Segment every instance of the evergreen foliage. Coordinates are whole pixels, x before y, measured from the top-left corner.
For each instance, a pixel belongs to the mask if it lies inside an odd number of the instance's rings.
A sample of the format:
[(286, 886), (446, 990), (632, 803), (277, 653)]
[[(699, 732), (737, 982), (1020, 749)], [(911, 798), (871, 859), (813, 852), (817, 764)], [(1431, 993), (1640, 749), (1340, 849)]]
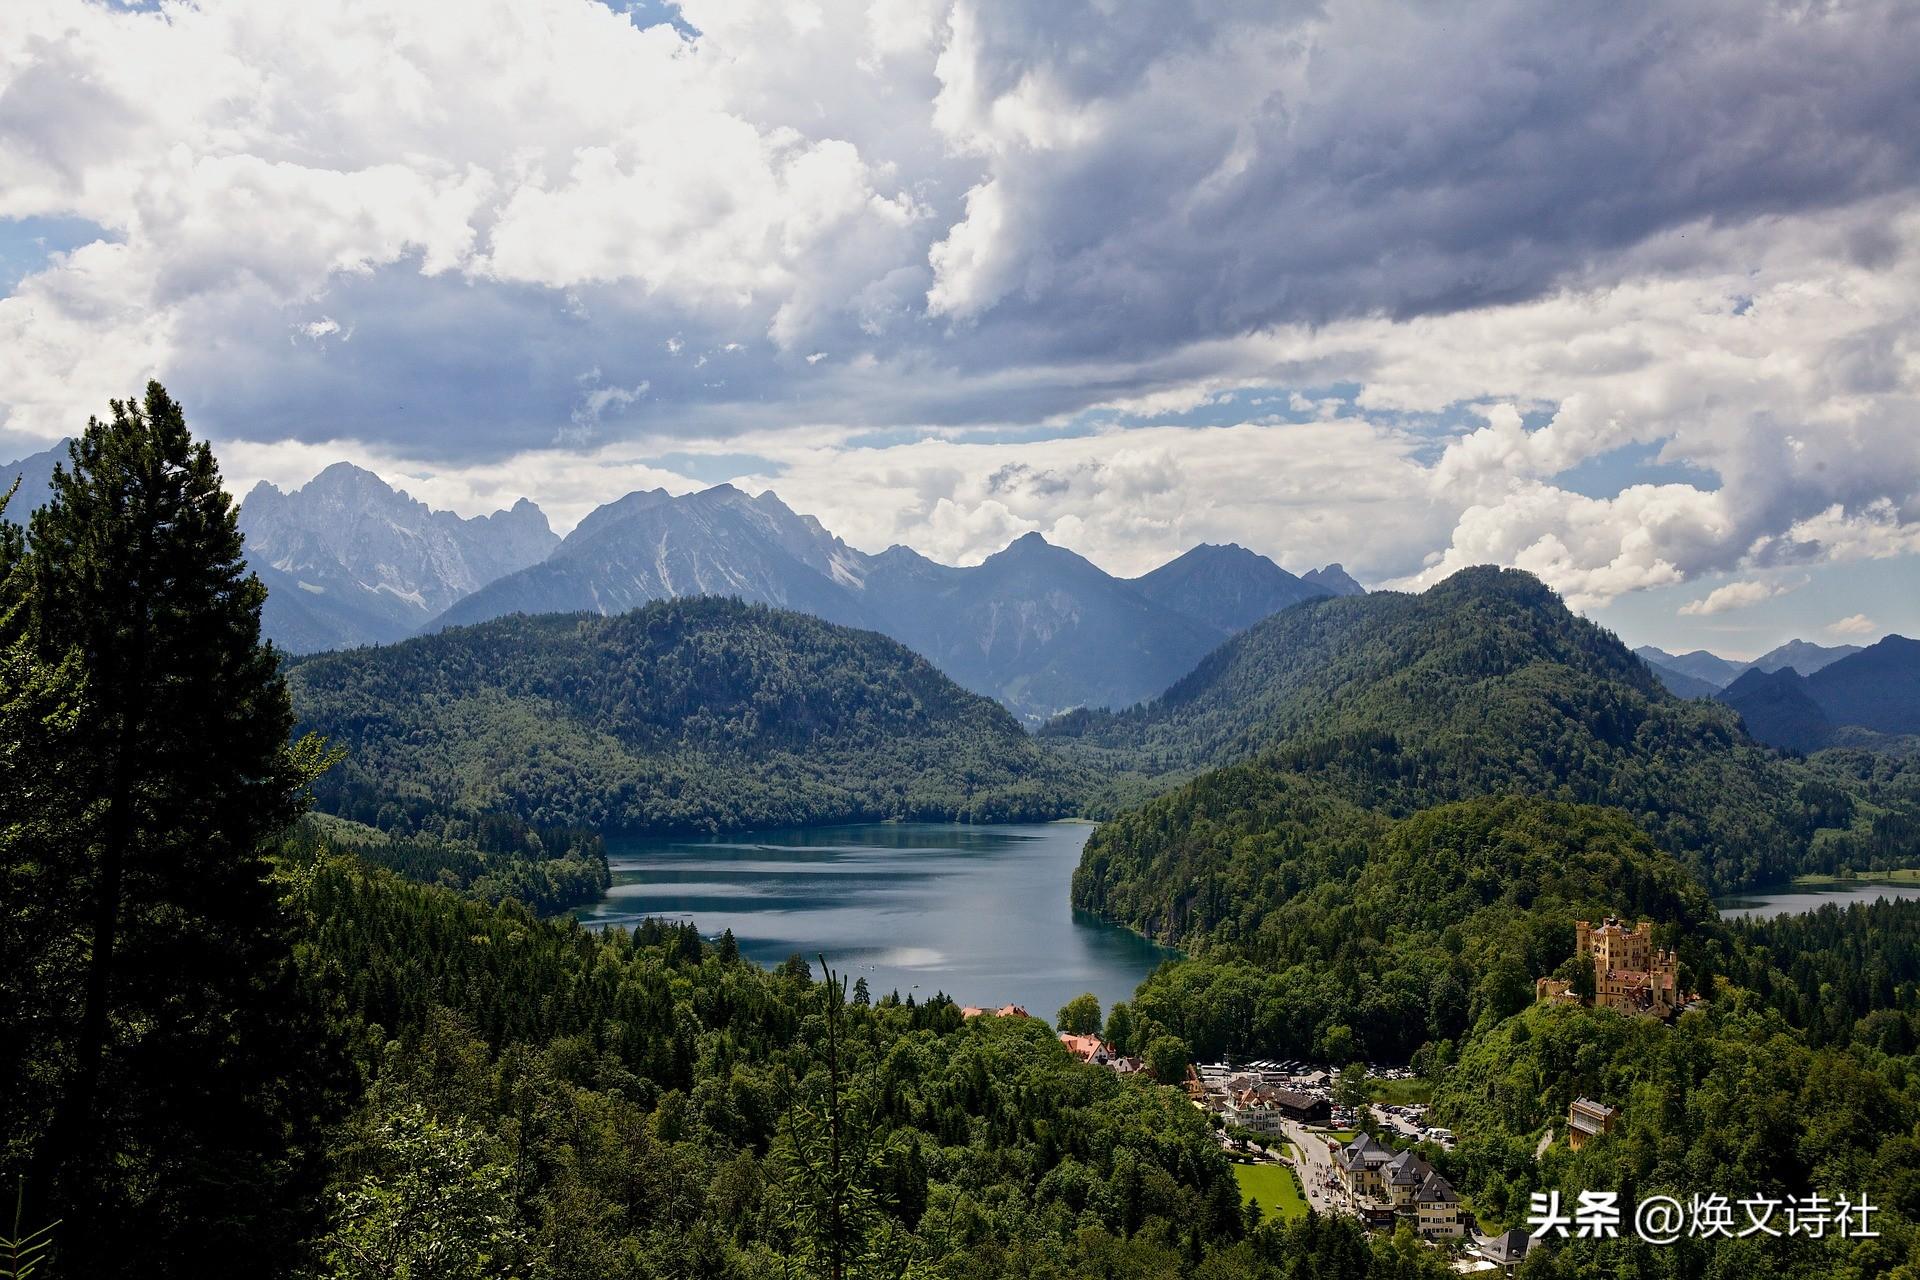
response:
[[(377, 829), (397, 844), (360, 840), (379, 861), (467, 884), (492, 874), (503, 893), (526, 887), (510, 865), (557, 858), (604, 863), (592, 830), (676, 832), (894, 819), (1005, 821), (1056, 817), (1072, 810), (1077, 792), (1072, 773), (1041, 751), (1003, 708), (961, 689), (894, 641), (800, 615), (715, 597), (655, 602), (621, 616), (514, 616), (386, 647), (320, 655), (293, 663), (289, 675), (302, 724), (344, 747), (348, 757), (317, 786), (322, 809)], [(592, 898), (604, 884), (563, 869), (551, 893), (536, 885), (535, 899)], [(461, 870), (458, 855), (435, 845), (496, 855)]]
[(286, 1240), (300, 1238), (314, 1198), (313, 1127), (329, 1103), (328, 1055), (295, 972), (264, 857), (298, 811), (323, 756), (310, 740), (288, 745), (293, 716), (275, 654), (257, 644), (262, 587), (245, 571), (233, 508), (206, 445), (193, 443), (179, 407), (154, 383), (141, 401), (114, 402), (109, 421), (91, 420), (30, 525), (30, 545), (5, 534), (4, 693), (0, 697), (7, 921), (5, 1092), (9, 1106), (0, 1174), (25, 1177), (30, 1215), (74, 1223), (55, 1237), (61, 1273), (76, 1276), (266, 1276), (283, 1268)]

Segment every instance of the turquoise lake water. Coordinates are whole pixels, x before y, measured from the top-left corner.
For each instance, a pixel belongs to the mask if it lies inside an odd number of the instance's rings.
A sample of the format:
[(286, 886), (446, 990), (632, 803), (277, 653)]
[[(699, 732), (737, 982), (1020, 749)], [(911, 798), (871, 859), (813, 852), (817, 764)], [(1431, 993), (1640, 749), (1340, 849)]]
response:
[(631, 924), (647, 916), (694, 923), (708, 936), (730, 928), (749, 959), (771, 966), (798, 952), (816, 964), (819, 953), (852, 978), (865, 977), (876, 998), (894, 989), (922, 1000), (940, 990), (964, 1004), (1018, 1003), (1047, 1020), (1072, 996), (1091, 990), (1106, 1008), (1124, 998), (1169, 952), (1126, 930), (1075, 914), (1069, 907), (1069, 881), (1092, 827), (1078, 823), (976, 826), (921, 823), (787, 829), (708, 837), (607, 839), (615, 884), (604, 901), (579, 913), (584, 921), (601, 925)]
[(1900, 899), (1920, 898), (1920, 885), (1908, 883), (1883, 883), (1861, 882), (1815, 888), (1792, 886), (1746, 892), (1720, 901), (1719, 910), (1723, 917), (1777, 916), (1812, 911), (1830, 902), (1844, 906), (1854, 902), (1869, 903), (1879, 898)]

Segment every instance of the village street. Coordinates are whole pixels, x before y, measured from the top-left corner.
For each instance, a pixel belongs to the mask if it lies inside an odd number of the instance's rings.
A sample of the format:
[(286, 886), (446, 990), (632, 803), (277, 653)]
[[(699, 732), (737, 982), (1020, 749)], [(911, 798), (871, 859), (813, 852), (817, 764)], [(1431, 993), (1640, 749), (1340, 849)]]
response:
[(1303, 1191), (1311, 1208), (1322, 1214), (1346, 1213), (1343, 1193), (1338, 1187), (1338, 1178), (1324, 1136), (1292, 1121), (1282, 1121), (1283, 1131), (1296, 1152), (1296, 1168)]

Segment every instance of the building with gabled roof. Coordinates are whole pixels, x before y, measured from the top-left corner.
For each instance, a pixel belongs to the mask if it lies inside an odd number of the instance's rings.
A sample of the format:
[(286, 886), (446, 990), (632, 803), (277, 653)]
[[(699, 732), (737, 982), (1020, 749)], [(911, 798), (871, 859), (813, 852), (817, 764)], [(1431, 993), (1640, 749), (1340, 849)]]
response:
[(1446, 1179), (1437, 1172), (1431, 1171), (1414, 1194), (1413, 1203), (1416, 1230), (1423, 1238), (1462, 1238), (1467, 1233), (1466, 1217), (1457, 1194)]
[(1434, 1171), (1430, 1165), (1410, 1148), (1394, 1156), (1382, 1166), (1381, 1178), (1388, 1197), (1396, 1208), (1407, 1209), (1411, 1207), (1416, 1193)]
[(1482, 1256), (1502, 1269), (1506, 1275), (1512, 1276), (1525, 1257), (1532, 1242), (1530, 1235), (1525, 1230), (1513, 1229), (1492, 1237), (1475, 1235), (1475, 1244)]
[(1077, 1058), (1084, 1062), (1104, 1065), (1112, 1056), (1106, 1045), (1097, 1035), (1079, 1035), (1062, 1032), (1058, 1034), (1059, 1041)]
[(1384, 1201), (1388, 1199), (1381, 1170), (1396, 1154), (1369, 1134), (1362, 1131), (1334, 1154), (1334, 1163), (1349, 1194), (1356, 1197), (1368, 1197)]

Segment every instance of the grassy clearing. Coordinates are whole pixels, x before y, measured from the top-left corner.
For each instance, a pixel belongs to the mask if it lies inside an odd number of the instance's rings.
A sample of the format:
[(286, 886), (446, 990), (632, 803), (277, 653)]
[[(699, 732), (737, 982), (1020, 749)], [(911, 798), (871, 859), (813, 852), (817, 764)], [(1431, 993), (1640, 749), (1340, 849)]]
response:
[(1431, 1101), (1432, 1085), (1430, 1081), (1419, 1078), (1407, 1079), (1374, 1079), (1369, 1081), (1370, 1096), (1373, 1102), (1386, 1105), (1424, 1104)]
[(1792, 883), (1795, 887), (1811, 889), (1832, 888), (1863, 884), (1911, 884), (1920, 883), (1920, 868), (1904, 868), (1861, 872), (1847, 878), (1815, 873), (1795, 877)]
[(1258, 1201), (1267, 1219), (1277, 1218), (1289, 1221), (1304, 1217), (1308, 1211), (1308, 1205), (1293, 1171), (1285, 1166), (1266, 1164), (1234, 1164), (1233, 1171), (1245, 1199)]

